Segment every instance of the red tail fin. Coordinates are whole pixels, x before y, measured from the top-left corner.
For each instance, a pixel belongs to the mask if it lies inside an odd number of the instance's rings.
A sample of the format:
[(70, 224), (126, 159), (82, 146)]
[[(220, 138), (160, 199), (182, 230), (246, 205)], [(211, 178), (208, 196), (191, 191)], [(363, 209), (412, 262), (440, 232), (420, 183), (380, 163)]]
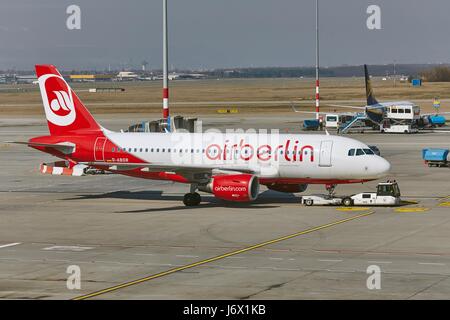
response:
[(38, 79), (42, 98), (49, 129), (51, 135), (64, 135), (78, 133), (95, 133), (101, 131), (101, 127), (95, 120), (79, 99), (73, 90), (69, 86), (54, 65), (35, 65), (36, 71)]

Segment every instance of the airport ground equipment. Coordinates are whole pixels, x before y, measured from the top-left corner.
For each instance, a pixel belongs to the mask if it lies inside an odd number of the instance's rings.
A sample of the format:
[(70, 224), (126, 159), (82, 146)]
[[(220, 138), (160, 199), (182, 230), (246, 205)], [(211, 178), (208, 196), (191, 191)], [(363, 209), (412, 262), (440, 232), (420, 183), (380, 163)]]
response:
[(427, 116), (429, 125), (430, 125), (433, 127), (437, 126), (441, 127), (445, 125), (446, 123), (446, 119), (444, 116), (440, 115), (429, 115)]
[(416, 133), (419, 131), (418, 128), (410, 124), (399, 124), (393, 125), (389, 124), (388, 126), (384, 126), (383, 123), (380, 127), (380, 131), (383, 133)]
[(342, 133), (347, 133), (351, 128), (355, 128), (365, 130), (363, 129), (367, 127), (367, 122), (371, 122), (370, 120), (365, 113), (357, 113), (355, 116), (348, 121), (342, 124), (339, 128), (339, 132)]
[(78, 164), (67, 161), (55, 161), (57, 162), (45, 163), (40, 164), (40, 172), (44, 174), (58, 175), (69, 176), (79, 176), (103, 174), (111, 173), (104, 170), (97, 169), (83, 164)]
[(426, 164), (430, 167), (448, 167), (450, 164), (448, 159), (449, 153), (449, 149), (427, 148), (429, 149), (423, 149), (422, 152), (422, 157)]
[[(163, 132), (166, 124), (167, 119), (158, 119), (160, 120), (146, 121), (129, 126), (124, 132)], [(185, 130), (192, 133), (195, 131), (196, 123), (198, 118), (185, 118), (182, 116), (174, 116), (173, 119), (173, 128), (176, 132), (176, 130)]]
[(395, 206), (401, 204), (400, 190), (396, 181), (390, 181), (378, 184), (376, 192), (366, 192), (355, 194), (351, 196), (335, 196), (331, 194), (327, 195), (322, 195), (318, 194), (302, 197), (302, 204), (307, 206), (320, 205), (333, 205), (356, 206), (360, 205), (367, 206)]
[(320, 124), (319, 120), (315, 119), (307, 119), (303, 121), (303, 130), (314, 130), (314, 131), (319, 129), (320, 125)]

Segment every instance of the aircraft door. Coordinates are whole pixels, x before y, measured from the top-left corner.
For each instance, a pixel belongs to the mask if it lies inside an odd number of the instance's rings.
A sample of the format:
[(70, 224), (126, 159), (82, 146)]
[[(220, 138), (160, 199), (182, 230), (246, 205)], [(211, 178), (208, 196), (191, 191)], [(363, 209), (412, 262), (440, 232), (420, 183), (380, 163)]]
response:
[(97, 161), (104, 161), (104, 148), (107, 139), (104, 137), (98, 137), (95, 142), (94, 149), (94, 160)]
[(324, 167), (331, 167), (332, 165), (332, 153), (333, 141), (322, 141), (321, 144), (320, 149), (319, 162), (319, 166)]

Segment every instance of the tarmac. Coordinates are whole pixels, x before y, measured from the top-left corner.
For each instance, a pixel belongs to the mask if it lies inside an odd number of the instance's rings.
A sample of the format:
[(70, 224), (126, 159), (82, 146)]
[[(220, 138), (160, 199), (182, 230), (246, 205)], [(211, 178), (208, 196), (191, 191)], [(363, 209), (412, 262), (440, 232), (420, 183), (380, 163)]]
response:
[[(248, 204), (232, 204), (215, 199), (212, 195), (202, 194), (203, 202), (199, 207), (185, 207), (182, 203), (183, 194), (188, 191), (188, 186), (169, 182), (144, 180), (115, 175), (72, 177), (44, 175), (39, 173), (39, 164), (54, 161), (52, 157), (22, 145), (0, 145), (0, 299), (448, 299), (450, 295), (450, 168), (428, 168), (421, 159), (421, 149), (427, 147), (449, 147), (450, 133), (431, 133), (388, 135), (369, 133), (349, 136), (380, 148), (382, 155), (393, 164), (389, 178), (399, 182), (405, 205), (400, 207), (367, 207), (349, 211), (336, 207), (305, 207), (300, 204), (300, 195), (284, 194), (262, 189), (262, 193), (256, 202)], [(205, 127), (234, 128), (281, 128), (282, 132), (300, 132), (300, 118), (287, 114), (275, 119), (261, 114), (251, 118), (235, 115), (226, 115), (204, 118)], [(48, 133), (43, 117), (22, 117), (0, 119), (0, 141), (23, 141), (31, 137)], [(116, 130), (142, 120), (140, 115), (100, 115), (97, 120), (109, 129)], [(337, 194), (350, 194), (374, 189), (379, 180), (365, 184), (337, 186)], [(81, 289), (67, 289), (70, 265), (80, 269)], [(380, 289), (368, 289), (371, 266), (377, 266), (380, 272)], [(324, 186), (309, 186), (306, 194), (325, 192)]]

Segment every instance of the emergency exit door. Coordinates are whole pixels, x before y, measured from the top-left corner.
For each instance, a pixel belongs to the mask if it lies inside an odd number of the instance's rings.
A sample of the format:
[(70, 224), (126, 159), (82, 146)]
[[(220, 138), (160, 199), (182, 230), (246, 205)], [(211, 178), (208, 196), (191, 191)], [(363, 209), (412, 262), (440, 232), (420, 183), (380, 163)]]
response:
[(104, 137), (98, 137), (95, 142), (94, 151), (94, 157), (95, 161), (104, 161), (104, 148), (107, 139)]
[(320, 149), (319, 162), (319, 166), (324, 167), (328, 167), (332, 166), (332, 155), (333, 141), (322, 141), (321, 144)]

